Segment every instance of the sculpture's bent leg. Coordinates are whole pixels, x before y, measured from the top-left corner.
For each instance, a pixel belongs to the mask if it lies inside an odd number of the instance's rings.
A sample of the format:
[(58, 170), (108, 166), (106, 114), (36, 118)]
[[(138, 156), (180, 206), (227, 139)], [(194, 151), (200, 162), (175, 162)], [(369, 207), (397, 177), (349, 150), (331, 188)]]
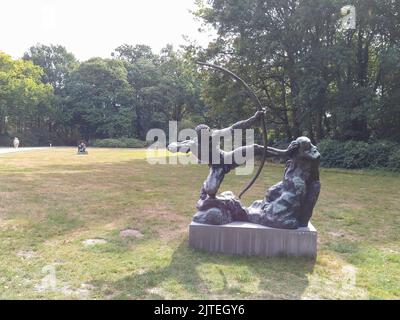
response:
[(225, 171), (223, 167), (224, 166), (210, 166), (209, 174), (203, 185), (203, 188), (205, 192), (209, 197), (214, 198), (215, 198), (219, 188), (223, 180), (225, 175)]

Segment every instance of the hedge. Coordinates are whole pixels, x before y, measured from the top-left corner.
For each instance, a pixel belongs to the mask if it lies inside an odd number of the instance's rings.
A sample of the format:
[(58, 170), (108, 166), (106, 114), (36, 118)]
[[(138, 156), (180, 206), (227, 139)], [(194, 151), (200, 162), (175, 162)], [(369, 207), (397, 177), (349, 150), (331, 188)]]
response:
[(343, 142), (332, 140), (323, 140), (318, 144), (318, 148), (321, 154), (321, 165), (325, 167), (333, 167), (351, 169), (378, 169), (383, 168), (393, 170), (400, 171), (400, 145), (393, 142), (385, 141), (377, 141), (372, 143), (357, 141), (351, 141)]
[(117, 139), (103, 139), (95, 140), (91, 142), (91, 146), (95, 147), (112, 148), (143, 148), (147, 146), (147, 142), (143, 141), (133, 138), (119, 138)]

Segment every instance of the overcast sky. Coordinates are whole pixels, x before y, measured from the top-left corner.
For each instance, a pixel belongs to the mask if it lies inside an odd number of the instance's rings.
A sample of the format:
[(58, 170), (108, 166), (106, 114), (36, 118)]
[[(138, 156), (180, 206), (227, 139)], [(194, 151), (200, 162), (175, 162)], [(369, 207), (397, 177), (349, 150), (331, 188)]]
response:
[(148, 44), (157, 52), (169, 42), (176, 47), (184, 42), (182, 35), (187, 35), (202, 45), (206, 45), (213, 36), (213, 32), (209, 31), (208, 35), (197, 32), (202, 23), (195, 20), (193, 16), (189, 11), (195, 9), (194, 0), (1, 0), (0, 13), (0, 50), (16, 58), (21, 57), (28, 48), (36, 43), (51, 44), (62, 44), (80, 60), (84, 60), (94, 56), (109, 57), (114, 48), (122, 44)]

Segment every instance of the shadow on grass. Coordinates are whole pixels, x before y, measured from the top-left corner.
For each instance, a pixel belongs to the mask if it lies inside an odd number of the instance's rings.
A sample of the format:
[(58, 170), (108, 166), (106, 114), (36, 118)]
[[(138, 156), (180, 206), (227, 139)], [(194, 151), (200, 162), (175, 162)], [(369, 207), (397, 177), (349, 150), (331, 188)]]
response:
[(309, 284), (308, 275), (313, 272), (315, 261), (306, 259), (285, 258), (241, 257), (207, 253), (195, 251), (189, 248), (186, 239), (179, 244), (173, 253), (169, 265), (163, 268), (147, 271), (137, 272), (113, 282), (101, 281), (93, 281), (92, 284), (100, 290), (100, 295), (106, 298), (117, 299), (246, 299), (299, 299)]

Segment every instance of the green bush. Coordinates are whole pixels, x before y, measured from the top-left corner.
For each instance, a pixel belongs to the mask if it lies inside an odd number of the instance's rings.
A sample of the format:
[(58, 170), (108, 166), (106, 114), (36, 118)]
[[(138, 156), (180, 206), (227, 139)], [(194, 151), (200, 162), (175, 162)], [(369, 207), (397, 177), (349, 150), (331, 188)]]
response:
[(321, 165), (327, 167), (343, 167), (344, 163), (344, 148), (343, 144), (333, 140), (323, 140), (318, 144), (318, 148), (321, 154)]
[(387, 168), (391, 167), (390, 160), (392, 154), (400, 150), (400, 145), (394, 143), (389, 141), (378, 141), (368, 145), (366, 157), (367, 162), (371, 168)]
[(103, 139), (95, 140), (91, 142), (91, 146), (95, 147), (112, 148), (143, 148), (147, 146), (146, 142), (133, 138), (120, 138), (118, 139)]
[(372, 169), (381, 168), (400, 170), (400, 145), (392, 142), (384, 141), (378, 141), (371, 143), (356, 141), (351, 141), (343, 142), (332, 140), (323, 140), (317, 145), (321, 154), (321, 165), (325, 167), (334, 167), (352, 169), (359, 169), (368, 168)]
[(400, 148), (395, 152), (393, 152), (389, 158), (388, 165), (389, 168), (396, 171), (400, 171)]

